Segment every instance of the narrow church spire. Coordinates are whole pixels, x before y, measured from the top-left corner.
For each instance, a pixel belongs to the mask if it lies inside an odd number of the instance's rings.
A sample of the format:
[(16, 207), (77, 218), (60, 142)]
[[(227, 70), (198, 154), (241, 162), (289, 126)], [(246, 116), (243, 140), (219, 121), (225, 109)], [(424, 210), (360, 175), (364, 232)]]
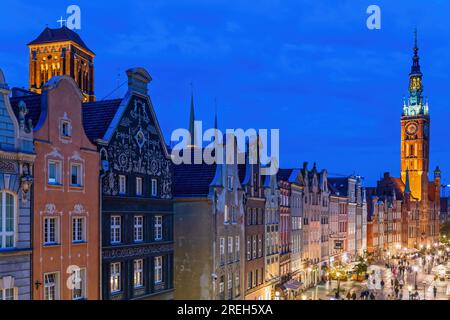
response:
[(418, 52), (419, 52), (417, 36), (417, 28), (415, 28), (414, 35), (414, 46), (413, 51), (414, 55), (413, 56), (413, 62), (410, 75), (417, 75), (421, 76), (422, 75), (420, 65), (420, 60)]
[(410, 194), (411, 192), (410, 185), (409, 174), (409, 170), (407, 167), (406, 171), (405, 186), (404, 194), (405, 193), (406, 193)]
[(189, 127), (189, 131), (191, 138), (191, 146), (196, 146), (196, 141), (197, 137), (195, 127), (195, 112), (194, 99), (194, 95), (192, 87), (192, 83), (191, 85), (191, 99), (190, 112)]

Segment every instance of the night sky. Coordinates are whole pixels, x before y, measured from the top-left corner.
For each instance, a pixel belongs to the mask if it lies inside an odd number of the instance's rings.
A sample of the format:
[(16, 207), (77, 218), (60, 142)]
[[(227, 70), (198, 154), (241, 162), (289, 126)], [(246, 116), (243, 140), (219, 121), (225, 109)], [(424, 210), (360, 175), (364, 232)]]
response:
[[(279, 128), (281, 139), (281, 167), (300, 167), (305, 161), (318, 163), (319, 169), (326, 168), (331, 175), (359, 174), (366, 177), (366, 185), (372, 185), (387, 170), (399, 176), (400, 120), (403, 97), (407, 96), (408, 76), (411, 67), (414, 27), (418, 28), (421, 64), (424, 75), (425, 95), (429, 99), (431, 119), (431, 172), (438, 163), (443, 171), (443, 180), (448, 182), (450, 149), (448, 142), (449, 119), (450, 31), (450, 1), (381, 1), (377, 0), (319, 1), (210, 1), (131, 0), (123, 1), (47, 1), (3, 0), (0, 15), (0, 64), (10, 86), (26, 87), (28, 83), (28, 52), (26, 44), (39, 35), (46, 25), (56, 29), (60, 15), (66, 18), (66, 7), (71, 4), (80, 5), (82, 12), (82, 29), (79, 33), (87, 44), (96, 54), (96, 93), (98, 100), (123, 96), (125, 87), (110, 94), (118, 85), (126, 81), (125, 70), (137, 66), (145, 67), (154, 78), (149, 91), (168, 144), (172, 130), (188, 126), (191, 81), (194, 87), (197, 117), (207, 126), (213, 126), (215, 97), (218, 102), (220, 128)], [(382, 30), (368, 30), (366, 26), (366, 8), (372, 4), (380, 5), (382, 12)]]

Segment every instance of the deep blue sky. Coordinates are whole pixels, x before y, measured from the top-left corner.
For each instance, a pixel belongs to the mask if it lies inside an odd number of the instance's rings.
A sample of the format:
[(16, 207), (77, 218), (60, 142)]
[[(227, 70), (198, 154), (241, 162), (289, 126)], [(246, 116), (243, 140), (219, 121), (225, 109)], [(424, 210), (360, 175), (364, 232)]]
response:
[[(281, 132), (281, 163), (283, 167), (300, 167), (304, 161), (318, 162), (319, 168), (327, 168), (331, 174), (360, 174), (366, 177), (368, 184), (373, 184), (385, 170), (399, 175), (400, 118), (403, 97), (407, 95), (408, 77), (411, 63), (414, 27), (418, 26), (421, 63), (424, 74), (425, 94), (429, 98), (432, 121), (431, 170), (439, 163), (448, 183), (450, 147), (448, 143), (450, 54), (450, 1), (393, 1), (365, 0), (329, 1), (229, 1), (216, 0), (174, 1), (166, 0), (86, 1), (82, 0), (41, 2), (20, 0), (3, 0), (0, 15), (0, 64), (11, 86), (28, 86), (28, 52), (25, 44), (37, 36), (46, 25), (57, 27), (57, 21), (69, 4), (78, 4), (82, 10), (82, 28), (79, 32), (89, 47), (96, 52), (96, 94), (100, 100), (113, 90), (119, 82), (125, 81), (124, 70), (138, 65), (147, 68), (153, 77), (150, 93), (167, 142), (173, 129), (188, 126), (190, 82), (194, 83), (197, 116), (209, 126), (213, 125), (214, 99), (218, 98), (220, 128), (279, 128)], [(382, 30), (372, 32), (366, 28), (366, 8), (371, 4), (378, 4), (382, 11)], [(121, 90), (110, 97), (123, 95)]]

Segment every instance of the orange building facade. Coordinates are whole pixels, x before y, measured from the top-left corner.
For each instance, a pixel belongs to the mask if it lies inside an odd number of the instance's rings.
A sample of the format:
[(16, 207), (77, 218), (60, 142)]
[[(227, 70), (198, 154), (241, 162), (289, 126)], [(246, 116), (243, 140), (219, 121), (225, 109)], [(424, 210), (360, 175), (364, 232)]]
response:
[(99, 220), (99, 156), (94, 145), (88, 139), (83, 128), (81, 107), (83, 96), (74, 80), (65, 76), (52, 78), (43, 89), (42, 95), (27, 96), (15, 101), (24, 102), (30, 111), (28, 116), (34, 125), (35, 150), (36, 154), (34, 182), (33, 222), (33, 264), (32, 295), (34, 300), (56, 300), (99, 299), (99, 272), (100, 268), (99, 237), (100, 233)]

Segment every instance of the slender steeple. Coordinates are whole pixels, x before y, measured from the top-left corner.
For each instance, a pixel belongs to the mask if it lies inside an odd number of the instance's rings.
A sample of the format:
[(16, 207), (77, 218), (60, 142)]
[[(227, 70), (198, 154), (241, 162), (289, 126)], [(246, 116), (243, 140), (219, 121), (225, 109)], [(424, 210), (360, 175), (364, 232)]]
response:
[(189, 131), (191, 138), (191, 146), (196, 146), (197, 144), (197, 140), (196, 142), (197, 136), (195, 128), (195, 114), (194, 95), (193, 90), (192, 88), (191, 97), (190, 113), (189, 126)]
[(422, 73), (420, 67), (420, 59), (418, 53), (419, 51), (417, 37), (417, 27), (414, 32), (414, 39), (413, 58), (413, 62), (410, 75), (417, 75), (422, 76)]
[(405, 188), (404, 193), (406, 193), (410, 194), (411, 192), (409, 176), (409, 170), (407, 167), (406, 173), (405, 184)]

